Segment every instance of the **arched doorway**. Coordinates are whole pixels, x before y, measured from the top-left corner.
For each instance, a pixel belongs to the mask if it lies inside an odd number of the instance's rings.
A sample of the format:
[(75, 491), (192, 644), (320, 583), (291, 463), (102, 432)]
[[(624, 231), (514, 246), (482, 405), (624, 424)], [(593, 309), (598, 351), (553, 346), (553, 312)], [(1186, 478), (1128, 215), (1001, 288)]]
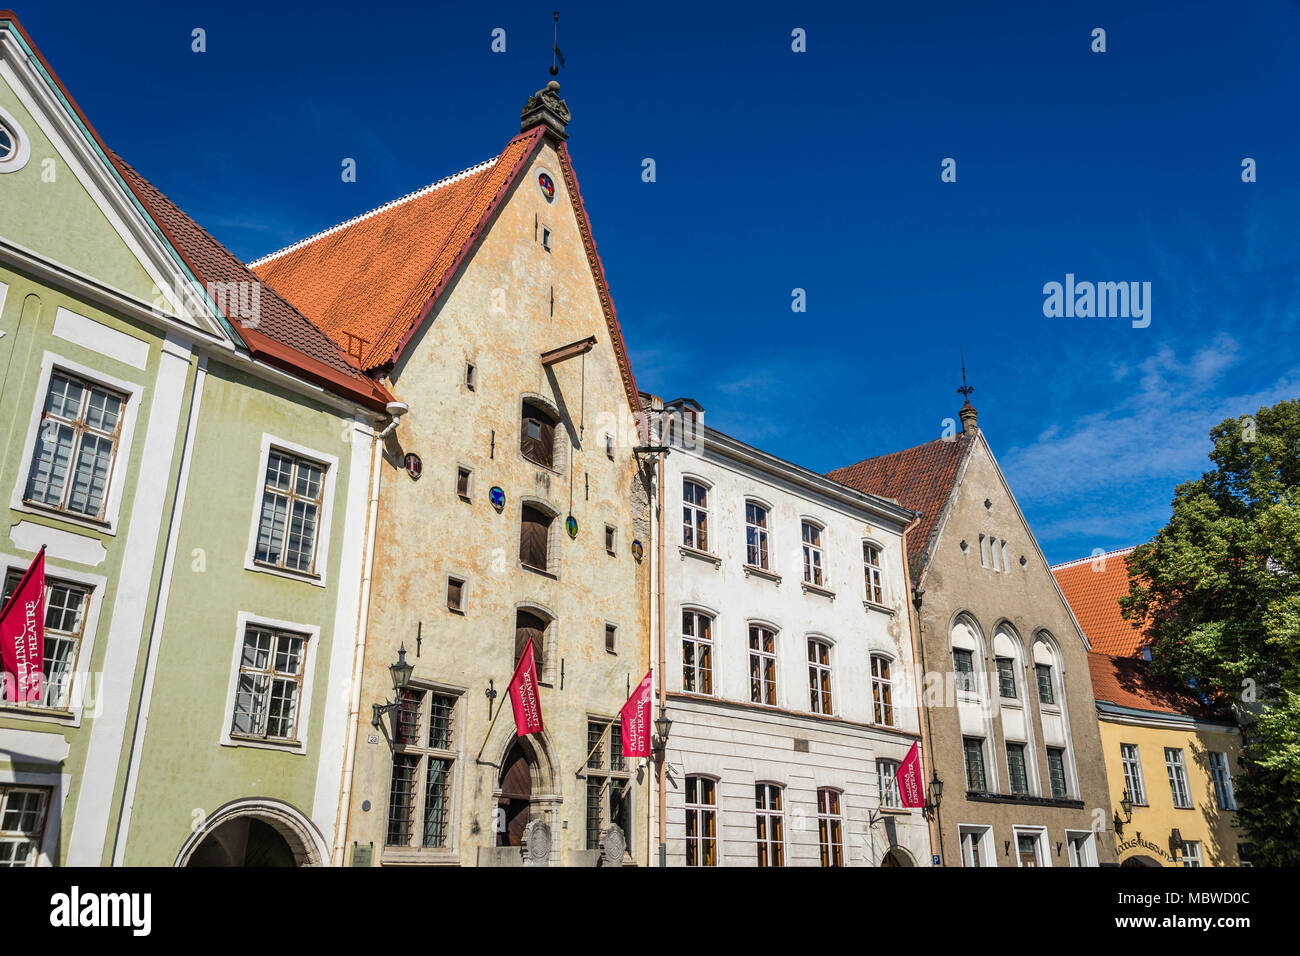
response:
[(328, 861), (328, 849), (321, 834), (303, 814), (289, 804), (264, 798), (249, 798), (228, 803), (213, 813), (186, 841), (176, 859), (175, 866), (183, 867), (284, 867), (325, 865)]
[(1127, 858), (1120, 863), (1121, 867), (1162, 867), (1161, 863), (1149, 856), (1139, 854)]
[(905, 851), (895, 846), (886, 853), (880, 865), (883, 867), (910, 867), (914, 865), (909, 855)]
[(533, 789), (533, 777), (529, 757), (520, 741), (516, 739), (503, 761), (499, 778), (497, 805), (502, 823), (497, 833), (497, 846), (519, 846), (529, 819)]

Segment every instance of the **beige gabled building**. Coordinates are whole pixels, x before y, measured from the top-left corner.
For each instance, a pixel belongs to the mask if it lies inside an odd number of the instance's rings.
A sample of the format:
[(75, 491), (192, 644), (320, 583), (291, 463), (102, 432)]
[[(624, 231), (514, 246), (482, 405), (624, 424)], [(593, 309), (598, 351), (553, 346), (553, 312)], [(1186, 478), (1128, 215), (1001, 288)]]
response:
[[(409, 408), (386, 440), (368, 595), (366, 641), (356, 649), (360, 691), (352, 703), (354, 730), (340, 808), (347, 844), (335, 847), (335, 860), (353, 865), (405, 864), (522, 865), (525, 839), (530, 863), (646, 865), (650, 855), (648, 773), (641, 761), (621, 760), (614, 718), (650, 665), (649, 471), (639, 465), (639, 397), (565, 141), (569, 112), (554, 81), (527, 101), (520, 130), (499, 155), (253, 264), (261, 277), (313, 319)], [(530, 636), (537, 647), (544, 732), (516, 739), (507, 688), (518, 654)], [(372, 707), (395, 697), (389, 670), (403, 648), (413, 672), (396, 709), (372, 724)]]

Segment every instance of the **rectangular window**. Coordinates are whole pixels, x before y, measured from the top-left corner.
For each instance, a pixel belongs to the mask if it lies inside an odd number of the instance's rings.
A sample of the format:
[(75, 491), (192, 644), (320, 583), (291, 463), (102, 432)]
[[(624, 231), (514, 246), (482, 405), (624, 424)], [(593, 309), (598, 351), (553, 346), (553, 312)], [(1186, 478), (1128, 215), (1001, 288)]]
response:
[(298, 720), (308, 641), (305, 635), (250, 624), (244, 633), (230, 736), (294, 743), (298, 738)]
[(830, 646), (827, 642), (814, 639), (808, 639), (808, 666), (810, 697), (810, 710), (816, 714), (829, 715), (833, 713), (832, 704)]
[(749, 658), (751, 693), (751, 702), (769, 705), (776, 705), (775, 690), (775, 673), (776, 669), (775, 636), (774, 631), (752, 624), (749, 628)]
[(447, 609), (457, 612), (463, 613), (464, 609), (464, 580), (449, 576), (447, 584)]
[(687, 777), (685, 787), (686, 837), (686, 866), (717, 866), (717, 808), (716, 785), (714, 780), (702, 777)]
[(471, 470), (464, 467), (457, 467), (456, 490), (458, 497), (467, 502), (471, 500)]
[(1089, 867), (1096, 866), (1096, 861), (1093, 836), (1089, 833), (1067, 831), (1067, 837), (1069, 849), (1069, 858), (1071, 867)]
[(0, 868), (36, 866), (39, 856), (43, 833), (46, 823), (49, 791), (43, 788), (7, 785), (0, 785)]
[(986, 827), (961, 827), (960, 834), (963, 867), (978, 867), (997, 864), (993, 860), (992, 853), (987, 847), (987, 838), (990, 828)]
[(1193, 809), (1185, 765), (1183, 749), (1175, 748), (1165, 748), (1166, 766), (1174, 808)]
[(999, 693), (1002, 698), (1017, 699), (1014, 663), (1013, 659), (1000, 657), (995, 659), (999, 685)]
[(617, 629), (615, 625), (605, 624), (605, 648), (607, 652), (612, 654), (617, 652)]
[(1005, 573), (1010, 570), (1009, 553), (1007, 543), (1004, 539), (1000, 543), (1002, 559), (1002, 569)]
[(689, 479), (683, 481), (683, 546), (707, 553), (709, 544), (708, 535), (708, 490), (702, 485)]
[[(87, 587), (47, 577), (45, 587), (43, 684), (40, 705), (51, 709), (64, 709), (68, 708), (70, 692), (83, 635), (91, 591)], [(14, 568), (6, 574), (0, 607), (7, 603), (21, 581), (24, 571)]]
[(766, 508), (753, 502), (746, 502), (746, 564), (765, 570), (769, 570), (768, 539), (768, 513)]
[(54, 370), (51, 375), (23, 501), (42, 507), (96, 520), (103, 520), (110, 478), (113, 470), (127, 400), (126, 396), (66, 372)]
[(1018, 865), (1024, 867), (1038, 867), (1042, 865), (1040, 853), (1041, 843), (1039, 834), (1017, 833), (1016, 834), (1016, 847), (1018, 855)]
[(989, 555), (988, 540), (984, 534), (979, 534), (979, 542), (981, 565), (988, 568), (989, 562)]
[(810, 522), (802, 522), (802, 544), (804, 572), (804, 581), (818, 587), (823, 587), (825, 583), (823, 571), (823, 559), (821, 535), (823, 530)]
[(1029, 789), (1025, 759), (1025, 745), (1021, 743), (1008, 743), (1006, 747), (1007, 751), (1008, 771), (1011, 793), (1019, 795), (1027, 794)]
[(683, 671), (683, 691), (712, 695), (712, 656), (711, 619), (707, 614), (686, 610), (683, 612), (682, 637)]
[(475, 365), (467, 362), (465, 376), (465, 385), (468, 390), (472, 391), (476, 390), (476, 369)]
[(1048, 747), (1046, 752), (1052, 797), (1063, 799), (1069, 797), (1065, 766), (1065, 759), (1064, 750), (1060, 748)]
[(877, 605), (885, 605), (885, 600), (882, 565), (880, 548), (870, 542), (863, 542), (863, 556), (866, 590), (866, 600)]
[(843, 820), (840, 801), (840, 793), (834, 789), (824, 788), (818, 790), (818, 827), (821, 867), (843, 867)]
[(967, 737), (963, 739), (964, 757), (967, 789), (971, 791), (986, 792), (987, 788), (983, 748), (983, 739)]
[(451, 835), (452, 785), (457, 743), (455, 713), (457, 696), (416, 688), (404, 688), (398, 695), (397, 729), (394, 740), (393, 766), (386, 844), (393, 847), (447, 848)]
[(1125, 785), (1131, 802), (1135, 805), (1143, 806), (1147, 805), (1144, 782), (1138, 749), (1137, 745), (1124, 743), (1120, 747)]
[(1235, 802), (1235, 795), (1227, 759), (1227, 754), (1223, 752), (1210, 752), (1209, 757), (1217, 805), (1219, 809), (1232, 811), (1237, 809)]
[(879, 725), (894, 726), (894, 715), (892, 703), (892, 683), (890, 673), (890, 660), (880, 655), (872, 655), (871, 661), (874, 722)]
[(880, 806), (890, 808), (902, 808), (900, 789), (898, 785), (897, 776), (900, 764), (896, 761), (884, 759), (879, 759), (877, 763), (877, 777)]
[(614, 458), (614, 440), (612, 435), (606, 432), (605, 439), (605, 447), (607, 458), (612, 461)]
[(1201, 841), (1184, 841), (1182, 853), (1182, 866), (1190, 868), (1200, 868), (1204, 866), (1203, 861)]
[(545, 251), (551, 252), (552, 248), (552, 233), (550, 228), (546, 226), (541, 226), (541, 243)]
[(550, 541), (551, 527), (554, 517), (533, 506), (525, 504), (521, 507), (520, 540), (520, 563), (528, 568), (550, 573)]
[(256, 547), (254, 556), (257, 563), (312, 575), (315, 570), (316, 548), (324, 485), (325, 466), (272, 448), (269, 454), (264, 482)]
[(612, 555), (616, 555), (616, 529), (610, 525), (605, 525), (605, 547), (608, 554)]
[(755, 788), (757, 865), (761, 867), (779, 867), (784, 865), (783, 827), (784, 817), (782, 798), (782, 789), (779, 785), (759, 783)]
[(973, 652), (965, 649), (953, 649), (953, 655), (955, 688), (960, 691), (971, 692), (977, 692), (974, 669)]
[(586, 845), (587, 850), (600, 850), (601, 836), (606, 827), (615, 826), (621, 827), (627, 848), (632, 848), (635, 835), (632, 831), (632, 798), (631, 777), (622, 754), (621, 722), (588, 719), (588, 750), (595, 748), (587, 762)]
[(1054, 684), (1051, 665), (1045, 664), (1035, 664), (1035, 669), (1040, 703), (1047, 704), (1055, 704)]

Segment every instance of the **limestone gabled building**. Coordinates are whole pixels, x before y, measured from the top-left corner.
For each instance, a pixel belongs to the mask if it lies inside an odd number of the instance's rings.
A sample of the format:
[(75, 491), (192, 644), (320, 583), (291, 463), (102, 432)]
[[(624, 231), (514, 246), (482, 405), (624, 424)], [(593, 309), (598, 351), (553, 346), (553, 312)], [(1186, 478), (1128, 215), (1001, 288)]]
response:
[(936, 771), (944, 786), (939, 808), (933, 817), (935, 855), (947, 866), (1094, 866), (1116, 862), (1110, 803), (1089, 674), (1088, 643), (1069, 608), (967, 401), (961, 410), (962, 430), (919, 446), (865, 460), (829, 473), (829, 477), (865, 491), (892, 498), (922, 514), (909, 539), (910, 584), (924, 683), (922, 694), (927, 781)]
[[(604, 844), (606, 861), (645, 865), (648, 857), (648, 773), (618, 752), (617, 712), (649, 667), (649, 478), (634, 449), (641, 442), (638, 393), (566, 144), (569, 112), (554, 81), (527, 101), (519, 132), (497, 156), (254, 263), (258, 275), (316, 322), (409, 408), (386, 439), (379, 483), (373, 578), (367, 582), (366, 639), (357, 649), (358, 687), (352, 702), (352, 749), (347, 758), (340, 812), (346, 821), (347, 847), (336, 847), (335, 860), (355, 864), (520, 865), (526, 830), (530, 860), (554, 865), (595, 863)], [(530, 637), (537, 648), (545, 732), (516, 738), (506, 689), (519, 652)], [(371, 707), (394, 698), (389, 666), (402, 654), (415, 669), (396, 710), (375, 726)], [(622, 838), (626, 853), (608, 852)]]

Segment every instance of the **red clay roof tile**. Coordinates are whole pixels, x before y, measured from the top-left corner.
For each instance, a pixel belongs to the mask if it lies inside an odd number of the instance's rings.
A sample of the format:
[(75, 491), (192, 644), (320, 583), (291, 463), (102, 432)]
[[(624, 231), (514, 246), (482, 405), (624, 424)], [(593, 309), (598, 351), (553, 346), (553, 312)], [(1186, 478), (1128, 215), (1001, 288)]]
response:
[(1127, 556), (1133, 549), (1129, 548), (1093, 558), (1082, 559), (1052, 567), (1053, 573), (1093, 650), (1100, 654), (1124, 657), (1137, 656), (1148, 641), (1144, 633), (1122, 617), (1118, 599), (1129, 592)]

